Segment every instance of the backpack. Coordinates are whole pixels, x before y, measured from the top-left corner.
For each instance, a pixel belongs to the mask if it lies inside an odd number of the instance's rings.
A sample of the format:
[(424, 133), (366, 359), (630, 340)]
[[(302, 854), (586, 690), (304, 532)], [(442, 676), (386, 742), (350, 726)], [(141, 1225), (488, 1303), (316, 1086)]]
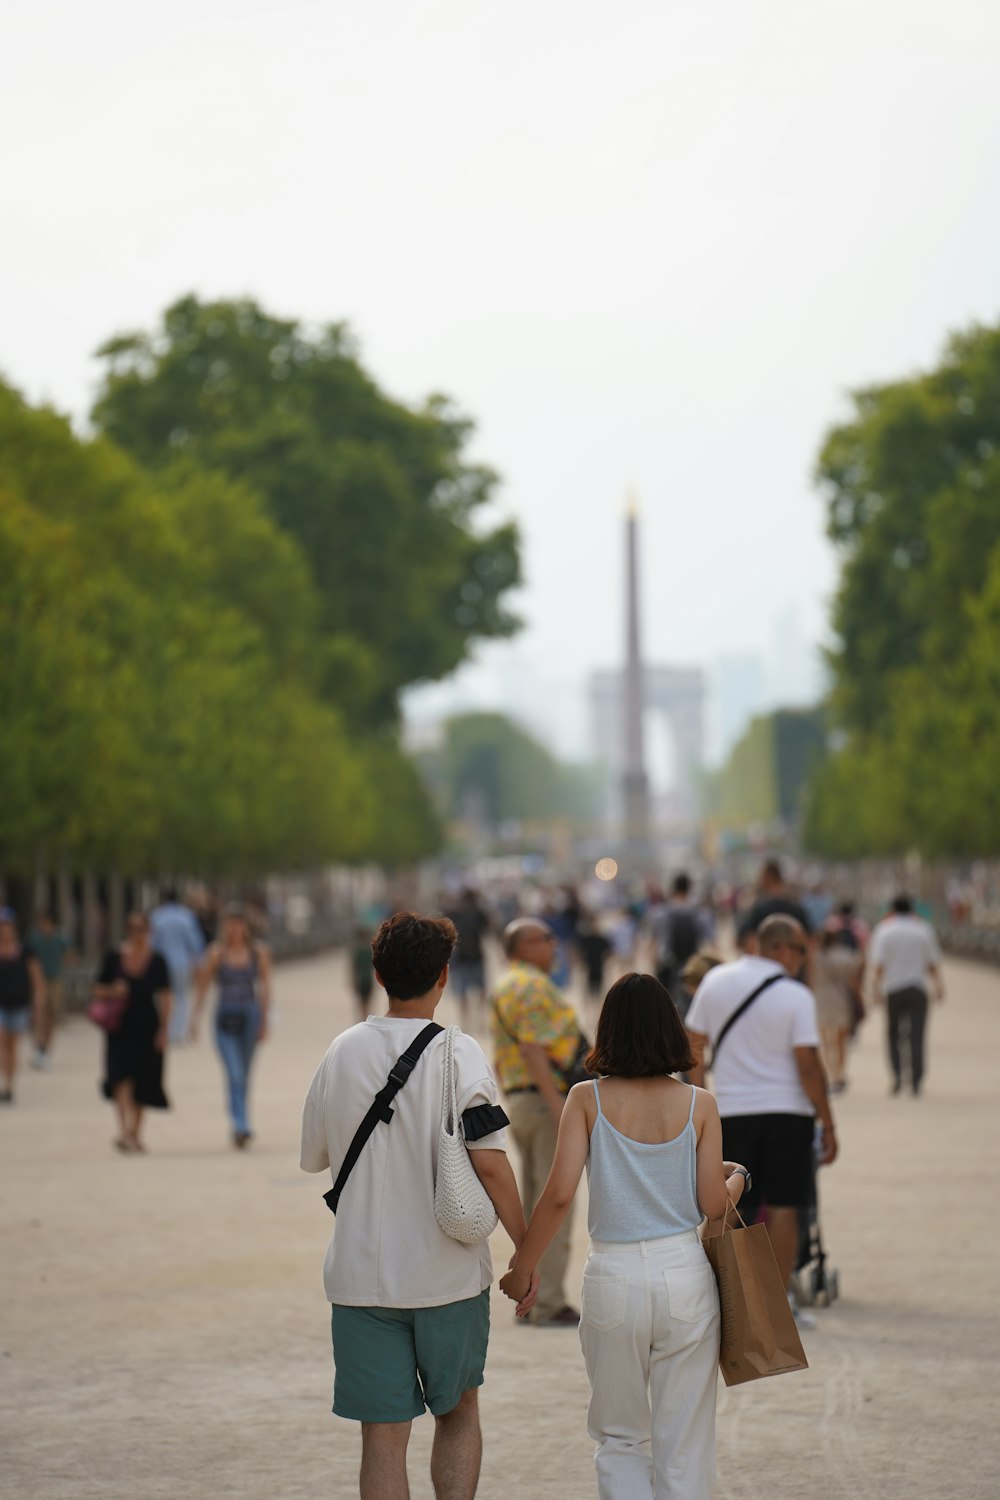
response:
[(692, 911), (682, 907), (671, 909), (668, 915), (666, 927), (666, 947), (676, 970), (680, 971), (691, 957), (697, 953), (700, 945), (701, 937), (696, 919)]

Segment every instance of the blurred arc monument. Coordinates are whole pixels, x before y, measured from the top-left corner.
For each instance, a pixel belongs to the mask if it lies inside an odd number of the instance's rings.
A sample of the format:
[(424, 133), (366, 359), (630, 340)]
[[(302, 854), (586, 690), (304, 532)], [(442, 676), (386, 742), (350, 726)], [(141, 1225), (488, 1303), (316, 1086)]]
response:
[[(641, 630), (639, 520), (635, 499), (630, 497), (625, 518), (625, 658), (623, 667), (597, 670), (590, 675), (588, 693), (594, 754), (609, 770), (607, 809), (609, 828), (630, 874), (652, 869), (657, 863), (657, 845), (664, 835), (691, 834), (698, 820), (698, 785), (705, 759), (704, 674), (701, 669), (647, 664), (644, 657)], [(651, 711), (661, 715), (669, 728), (674, 752), (672, 783), (664, 796), (653, 797), (646, 764), (646, 715)]]

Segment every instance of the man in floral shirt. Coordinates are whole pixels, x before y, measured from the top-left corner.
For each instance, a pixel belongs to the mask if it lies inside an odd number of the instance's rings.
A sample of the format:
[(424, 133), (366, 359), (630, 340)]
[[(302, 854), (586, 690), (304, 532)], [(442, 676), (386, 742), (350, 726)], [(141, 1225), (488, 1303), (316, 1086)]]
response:
[[(491, 1010), (491, 1029), (496, 1073), (506, 1096), (511, 1130), (523, 1161), (521, 1192), (526, 1214), (530, 1214), (546, 1182), (554, 1155), (561, 1112), (568, 1088), (562, 1071), (572, 1064), (578, 1048), (580, 1032), (576, 1014), (549, 977), (557, 949), (557, 937), (543, 921), (522, 917), (505, 928), (502, 941), (510, 965), (494, 987)], [(541, 1286), (537, 1301), (528, 1319), (534, 1323), (549, 1326), (577, 1326), (580, 1314), (567, 1304), (564, 1285), (571, 1240), (571, 1213), (540, 1262)]]

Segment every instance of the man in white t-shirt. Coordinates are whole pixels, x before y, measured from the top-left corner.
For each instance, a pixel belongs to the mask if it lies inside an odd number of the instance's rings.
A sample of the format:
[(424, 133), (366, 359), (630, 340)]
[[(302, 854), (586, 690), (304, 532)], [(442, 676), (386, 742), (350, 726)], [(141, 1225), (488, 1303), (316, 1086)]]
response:
[[(391, 1105), (389, 1120), (380, 1117), (341, 1190), (335, 1232), (326, 1256), (324, 1279), (331, 1310), (335, 1377), (333, 1412), (362, 1423), (361, 1500), (407, 1500), (406, 1453), (412, 1419), (428, 1407), (437, 1420), (430, 1468), (437, 1500), (471, 1500), (477, 1486), (482, 1447), (477, 1398), (486, 1359), (492, 1267), (488, 1244), (465, 1245), (448, 1237), (437, 1224), (433, 1204), (443, 1078), (443, 1033), (427, 1045)], [(357, 1130), (397, 1062), (428, 1026), (446, 985), (457, 934), (451, 921), (403, 912), (383, 922), (371, 943), (376, 977), (388, 995), (388, 1012), (351, 1027), (333, 1041), (311, 1084), (302, 1117), (301, 1167), (310, 1172), (330, 1171), (335, 1183)], [(473, 1165), (516, 1247), (524, 1237), (526, 1220), (506, 1154), (506, 1114), (498, 1107), (495, 1080), (482, 1050), (472, 1038), (459, 1033), (454, 1046), (458, 1107)]]
[(890, 1093), (898, 1096), (902, 1087), (903, 1042), (906, 1046), (913, 1095), (919, 1095), (924, 1071), (924, 1047), (929, 985), (933, 983), (935, 999), (940, 1003), (945, 997), (940, 967), (941, 955), (936, 935), (930, 924), (914, 913), (912, 903), (906, 895), (900, 895), (893, 902), (891, 914), (877, 924), (873, 932), (869, 956), (873, 974), (873, 990), (876, 1003), (886, 1002), (888, 1022), (887, 1036), (889, 1056), (894, 1080)]
[(837, 1143), (820, 1053), (815, 1001), (809, 989), (792, 976), (800, 971), (809, 947), (804, 927), (789, 915), (771, 915), (763, 921), (757, 933), (759, 952), (710, 969), (699, 986), (685, 1018), (697, 1063), (688, 1076), (694, 1085), (704, 1087), (704, 1051), (711, 1042), (714, 1089), (722, 1119), (724, 1157), (745, 1163), (752, 1175), (739, 1210), (751, 1224), (761, 1203), (767, 1203), (769, 1238), (785, 1285), (794, 1268), (799, 1235), (798, 1213), (811, 1202), (814, 1124), (818, 1118), (824, 1135), (820, 1160), (826, 1165), (836, 1159)]

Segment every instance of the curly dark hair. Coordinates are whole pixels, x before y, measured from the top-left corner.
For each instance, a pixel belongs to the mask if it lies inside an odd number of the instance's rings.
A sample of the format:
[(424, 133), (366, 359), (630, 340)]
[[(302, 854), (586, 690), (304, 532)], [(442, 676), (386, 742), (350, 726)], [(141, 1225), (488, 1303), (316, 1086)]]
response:
[(609, 989), (600, 1014), (594, 1046), (586, 1061), (586, 1068), (593, 1074), (630, 1078), (662, 1076), (690, 1069), (694, 1064), (689, 1038), (671, 997), (664, 985), (652, 975), (633, 972), (624, 975)]
[(448, 918), (423, 916), (405, 911), (396, 913), (382, 922), (371, 941), (374, 967), (390, 998), (405, 1001), (423, 996), (431, 989), (443, 969), (449, 962), (457, 942), (457, 928)]

